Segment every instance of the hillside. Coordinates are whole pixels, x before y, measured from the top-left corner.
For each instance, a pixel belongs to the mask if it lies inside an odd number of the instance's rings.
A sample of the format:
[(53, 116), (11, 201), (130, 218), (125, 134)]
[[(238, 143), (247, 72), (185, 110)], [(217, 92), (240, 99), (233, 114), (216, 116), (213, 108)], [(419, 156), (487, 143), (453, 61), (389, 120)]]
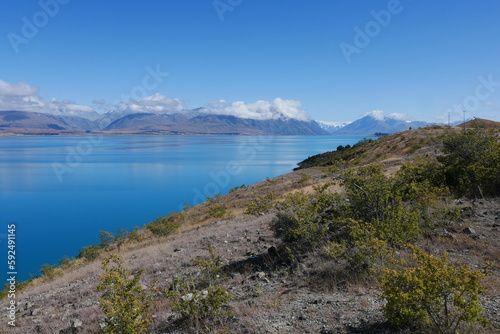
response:
[[(461, 134), (462, 129), (435, 126), (389, 135), (376, 140), (309, 158), (300, 164), (300, 170), (249, 186), (242, 186), (221, 197), (212, 198), (205, 203), (156, 221), (147, 228), (110, 238), (103, 238), (100, 246), (86, 249), (79, 258), (64, 263), (58, 268), (45, 269), (44, 274), (30, 283), (17, 294), (16, 328), (8, 328), (5, 321), (0, 324), (0, 333), (97, 333), (104, 315), (98, 304), (103, 292), (97, 292), (102, 261), (108, 254), (119, 253), (129, 274), (137, 274), (144, 268), (139, 284), (143, 290), (155, 295), (149, 333), (182, 333), (203, 332), (213, 332), (224, 328), (231, 333), (410, 333), (416, 330), (398, 328), (388, 323), (382, 309), (385, 304), (376, 277), (376, 271), (357, 271), (345, 266), (348, 258), (329, 256), (326, 248), (329, 243), (307, 247), (302, 243), (293, 242), (276, 233), (276, 224), (294, 210), (294, 205), (308, 205), (300, 201), (308, 194), (322, 201), (326, 199), (313, 188), (334, 181), (328, 191), (330, 201), (349, 192), (349, 187), (343, 185), (349, 177), (358, 177), (357, 170), (380, 163), (383, 172), (377, 182), (382, 188), (385, 175), (395, 175), (402, 165), (419, 157), (433, 158), (444, 154), (443, 140), (451, 133)], [(439, 210), (428, 212), (430, 217), (437, 217), (415, 244), (434, 255), (446, 250), (451, 259), (477, 270), (488, 266), (489, 275), (481, 281), (484, 291), (480, 298), (485, 318), (491, 323), (486, 327), (467, 325), (462, 332), (477, 333), (500, 333), (500, 202), (498, 197), (474, 198), (441, 195)], [(211, 285), (200, 280), (210, 269), (217, 275), (210, 276), (231, 298), (212, 321), (187, 322), (174, 310), (171, 297), (178, 287), (174, 277), (196, 281), (201, 293), (207, 295)], [(332, 222), (328, 220), (328, 229), (323, 232), (331, 236), (330, 242), (344, 233), (333, 234)], [(178, 299), (187, 302), (196, 296), (195, 290), (190, 290)], [(340, 215), (334, 204), (321, 214)], [(311, 214), (305, 223), (315, 219), (312, 207), (303, 214)], [(214, 249), (218, 258), (211, 262), (210, 247)], [(396, 249), (396, 254), (406, 256), (404, 247)], [(293, 192), (304, 190), (304, 195), (294, 197)], [(5, 310), (8, 300), (4, 298), (0, 306)], [(353, 252), (366, 244), (348, 249)], [(253, 214), (244, 214), (250, 207)], [(159, 230), (166, 236), (158, 236)]]
[(48, 134), (67, 133), (91, 131), (97, 130), (98, 126), (93, 121), (77, 116), (58, 116), (41, 113), (18, 111), (0, 111), (0, 133), (29, 134)]

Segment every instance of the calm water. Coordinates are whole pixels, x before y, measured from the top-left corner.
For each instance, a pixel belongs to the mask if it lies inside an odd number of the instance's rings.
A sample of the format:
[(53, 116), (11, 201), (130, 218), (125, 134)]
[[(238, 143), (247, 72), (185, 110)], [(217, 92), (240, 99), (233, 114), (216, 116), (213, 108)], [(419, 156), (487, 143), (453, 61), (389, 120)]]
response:
[(18, 280), (28, 279), (28, 273), (38, 273), (40, 266), (45, 263), (54, 264), (65, 255), (76, 256), (81, 247), (99, 242), (99, 230), (115, 232), (120, 228), (139, 226), (174, 210), (179, 211), (184, 203), (197, 204), (218, 192), (227, 193), (231, 187), (253, 183), (291, 171), (297, 163), (311, 155), (333, 150), (339, 145), (354, 144), (363, 137), (283, 136), (273, 137), (221, 136), (84, 136), (48, 137), (0, 137), (0, 264), (0, 273), (7, 273), (7, 224), (16, 223), (16, 253)]

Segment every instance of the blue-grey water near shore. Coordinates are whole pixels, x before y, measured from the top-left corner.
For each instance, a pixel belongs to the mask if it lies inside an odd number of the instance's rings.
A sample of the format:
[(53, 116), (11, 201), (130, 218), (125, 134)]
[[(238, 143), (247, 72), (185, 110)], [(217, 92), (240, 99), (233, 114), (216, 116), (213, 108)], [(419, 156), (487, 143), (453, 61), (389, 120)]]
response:
[(115, 232), (120, 228), (131, 228), (139, 226), (174, 210), (179, 211), (184, 203), (197, 204), (216, 193), (226, 193), (233, 187), (253, 183), (291, 171), (299, 161), (315, 154), (333, 150), (339, 145), (353, 144), (363, 138), (349, 136), (69, 136), (21, 136), (17, 137), (0, 137), (0, 230), (0, 249), (4, 255), (5, 268), (1, 272), (7, 273), (7, 225), (14, 223), (16, 227), (16, 268), (19, 280), (28, 279), (28, 273), (37, 274), (42, 263), (54, 264), (65, 255), (76, 256), (80, 247), (99, 242), (99, 231)]

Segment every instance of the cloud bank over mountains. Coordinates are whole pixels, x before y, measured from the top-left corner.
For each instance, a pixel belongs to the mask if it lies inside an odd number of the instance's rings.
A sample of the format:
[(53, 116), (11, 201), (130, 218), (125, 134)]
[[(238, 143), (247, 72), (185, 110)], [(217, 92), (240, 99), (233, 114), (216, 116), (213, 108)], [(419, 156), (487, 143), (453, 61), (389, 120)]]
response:
[(83, 105), (79, 105), (70, 100), (66, 99), (60, 101), (56, 99), (51, 99), (50, 101), (46, 101), (41, 97), (38, 94), (39, 89), (23, 82), (15, 84), (11, 84), (0, 79), (0, 110), (12, 110), (34, 112), (45, 113), (54, 115), (77, 116), (93, 119), (100, 117), (91, 107)]
[[(188, 112), (184, 102), (177, 98), (171, 98), (158, 93), (145, 97), (141, 100), (131, 100), (108, 103), (104, 100), (93, 100), (94, 107), (77, 104), (67, 99), (62, 100), (52, 99), (47, 101), (38, 95), (39, 89), (23, 82), (12, 84), (0, 79), (0, 110), (13, 110), (43, 113), (61, 116), (78, 116), (93, 120), (103, 116), (103, 113), (114, 113), (122, 115), (138, 113), (172, 114)], [(201, 113), (232, 116), (245, 119), (262, 120), (291, 119), (302, 121), (307, 121), (311, 120), (305, 111), (301, 110), (301, 102), (294, 100), (286, 100), (277, 98), (272, 101), (260, 100), (253, 103), (246, 103), (242, 101), (230, 102), (223, 100), (208, 103), (202, 108), (196, 110)]]
[(247, 103), (240, 101), (229, 103), (227, 101), (223, 100), (218, 101), (207, 104), (207, 109), (210, 113), (224, 115), (234, 116), (239, 118), (259, 120), (265, 120), (285, 118), (290, 118), (302, 121), (310, 121), (310, 119), (304, 111), (300, 109), (301, 105), (301, 102), (294, 100), (285, 100), (277, 98), (272, 101), (268, 101), (260, 100), (254, 103)]

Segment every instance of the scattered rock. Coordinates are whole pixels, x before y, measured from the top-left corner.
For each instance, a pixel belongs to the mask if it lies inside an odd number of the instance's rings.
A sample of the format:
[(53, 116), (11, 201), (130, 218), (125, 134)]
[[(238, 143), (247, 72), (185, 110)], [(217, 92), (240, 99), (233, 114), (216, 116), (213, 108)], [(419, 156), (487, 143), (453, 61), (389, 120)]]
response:
[(442, 235), (444, 237), (452, 239), (455, 239), (455, 236), (451, 233), (445, 229), (444, 230), (444, 231)]
[(470, 235), (475, 235), (476, 233), (476, 231), (474, 229), (470, 228), (466, 228), (461, 231), (464, 233)]
[(191, 301), (194, 295), (192, 294), (194, 293), (189, 293), (185, 295), (180, 298), (184, 301)]
[(83, 326), (83, 322), (79, 319), (74, 319), (71, 323), (71, 327), (76, 328), (81, 328)]

